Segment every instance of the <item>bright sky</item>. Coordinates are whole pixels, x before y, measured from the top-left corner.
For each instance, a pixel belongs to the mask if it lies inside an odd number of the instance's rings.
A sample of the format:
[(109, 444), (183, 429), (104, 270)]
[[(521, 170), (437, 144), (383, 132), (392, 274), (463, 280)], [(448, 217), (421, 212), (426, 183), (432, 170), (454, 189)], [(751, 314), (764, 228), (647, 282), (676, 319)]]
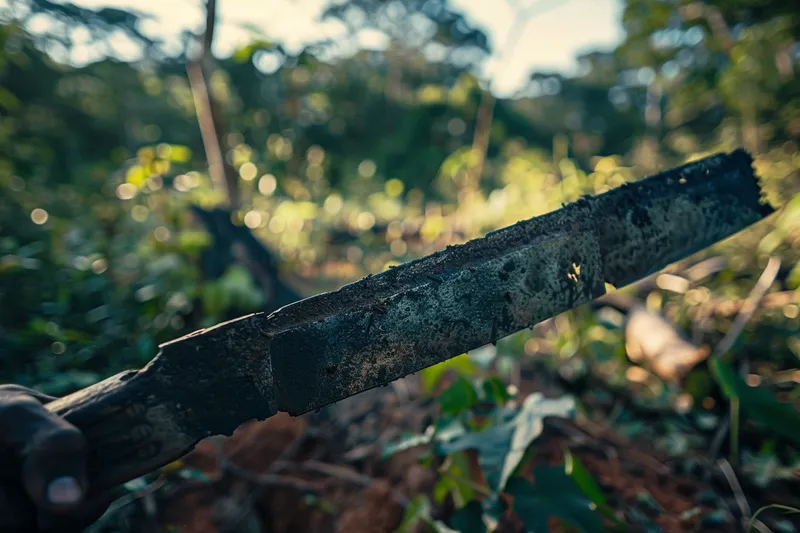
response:
[[(488, 33), (495, 56), (484, 66), (484, 72), (491, 77), (494, 89), (499, 95), (508, 95), (518, 89), (534, 69), (574, 72), (576, 54), (592, 49), (612, 47), (622, 39), (621, 16), (621, 0), (516, 0), (511, 3), (522, 7), (531, 6), (532, 14), (512, 52), (501, 50), (516, 18), (514, 11), (507, 0), (451, 0), (474, 24)], [(343, 25), (333, 22), (320, 23), (318, 19), (328, 0), (218, 0), (219, 23), (215, 38), (215, 54), (225, 56), (252, 38), (252, 34), (240, 27), (245, 23), (259, 28), (267, 39), (280, 42), (294, 51), (309, 41), (326, 38), (342, 41), (346, 33)], [(165, 38), (176, 51), (180, 45), (178, 38), (185, 28), (197, 33), (204, 23), (200, 0), (72, 0), (76, 4), (94, 8), (109, 6), (134, 9), (154, 16), (153, 20), (145, 23), (142, 29), (145, 34)], [(111, 43), (119, 55), (136, 56), (126, 42)], [(379, 39), (365, 35), (359, 40), (362, 46), (378, 45)], [(85, 51), (82, 59), (87, 60), (95, 54)]]

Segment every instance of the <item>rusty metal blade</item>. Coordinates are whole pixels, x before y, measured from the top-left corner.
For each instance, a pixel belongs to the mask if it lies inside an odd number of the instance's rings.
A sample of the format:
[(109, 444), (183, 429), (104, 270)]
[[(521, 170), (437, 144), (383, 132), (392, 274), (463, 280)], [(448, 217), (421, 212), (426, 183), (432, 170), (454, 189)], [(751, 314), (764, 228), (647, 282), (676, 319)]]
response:
[(587, 197), (549, 214), (521, 222), (479, 238), (361, 280), (334, 292), (306, 299), (276, 311), (266, 319), (278, 410), (298, 415), (399, 378), (496, 340), (605, 294), (605, 282), (619, 287), (637, 280), (741, 230), (773, 212), (759, 200), (761, 195), (748, 153), (739, 150), (729, 154), (720, 154), (623, 186), (596, 197)]

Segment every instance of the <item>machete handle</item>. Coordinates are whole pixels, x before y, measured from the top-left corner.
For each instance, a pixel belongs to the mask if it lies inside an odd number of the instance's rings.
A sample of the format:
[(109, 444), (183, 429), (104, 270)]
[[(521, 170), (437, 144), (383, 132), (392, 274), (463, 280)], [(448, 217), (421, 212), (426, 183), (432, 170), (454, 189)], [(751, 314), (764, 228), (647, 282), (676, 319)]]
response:
[(46, 405), (48, 409), (78, 428), (87, 440), (88, 463), (87, 468), (91, 491), (102, 491), (145, 474), (179, 458), (191, 449), (198, 439), (187, 433), (179, 422), (181, 414), (171, 396), (158, 382), (153, 372), (145, 371), (126, 371)]
[(164, 466), (189, 452), (200, 439), (217, 434), (230, 435), (237, 426), (250, 419), (264, 419), (276, 413), (269, 353), (269, 339), (264, 333), (265, 315), (255, 314), (199, 331), (160, 346), (160, 351), (148, 365), (139, 371), (126, 371), (47, 404), (46, 408), (80, 429), (88, 443), (87, 472), (91, 492), (106, 490)]

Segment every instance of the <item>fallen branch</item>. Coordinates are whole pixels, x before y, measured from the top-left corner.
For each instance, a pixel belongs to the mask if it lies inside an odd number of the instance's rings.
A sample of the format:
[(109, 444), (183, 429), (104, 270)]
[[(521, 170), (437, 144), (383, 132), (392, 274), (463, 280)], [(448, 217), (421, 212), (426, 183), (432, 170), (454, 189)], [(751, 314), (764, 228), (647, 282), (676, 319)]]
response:
[[(316, 474), (343, 481), (366, 488), (374, 484), (376, 479), (358, 472), (348, 467), (326, 463), (314, 460), (307, 460), (298, 462), (278, 461), (274, 465), (276, 471), (289, 470), (296, 470), (311, 474)], [(408, 505), (408, 499), (395, 490), (391, 490), (390, 494), (398, 503), (404, 507)]]
[(777, 256), (771, 256), (767, 265), (747, 298), (742, 305), (739, 313), (725, 336), (716, 346), (713, 353), (713, 357), (721, 357), (726, 354), (729, 354), (731, 349), (758, 307), (759, 303), (762, 299), (774, 281), (778, 274), (781, 262)]
[(261, 474), (253, 472), (238, 465), (223, 455), (220, 459), (220, 467), (223, 472), (227, 472), (250, 483), (259, 487), (270, 488), (288, 488), (302, 492), (317, 493), (321, 491), (321, 487), (318, 483), (314, 483), (299, 479), (279, 475), (271, 473)]

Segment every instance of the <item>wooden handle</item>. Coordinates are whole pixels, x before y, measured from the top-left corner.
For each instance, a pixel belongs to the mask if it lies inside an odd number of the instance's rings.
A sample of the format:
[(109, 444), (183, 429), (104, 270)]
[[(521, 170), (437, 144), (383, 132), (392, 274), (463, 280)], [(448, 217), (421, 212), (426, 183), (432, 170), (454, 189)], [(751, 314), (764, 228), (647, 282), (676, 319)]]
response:
[(124, 372), (48, 404), (47, 409), (63, 417), (82, 431), (88, 442), (88, 477), (92, 491), (104, 490), (133, 479), (174, 461), (192, 449), (199, 440), (214, 434), (230, 435), (245, 420), (267, 418), (276, 412), (273, 390), (268, 338), (264, 334), (264, 317), (259, 313), (194, 333), (161, 346), (159, 354), (142, 370)]
[(190, 412), (179, 407), (159, 383), (154, 372), (145, 370), (123, 372), (87, 388), (48, 404), (48, 409), (61, 416), (81, 430), (88, 442), (88, 475), (92, 490), (104, 490), (152, 471), (184, 455), (202, 437), (191, 419)]

